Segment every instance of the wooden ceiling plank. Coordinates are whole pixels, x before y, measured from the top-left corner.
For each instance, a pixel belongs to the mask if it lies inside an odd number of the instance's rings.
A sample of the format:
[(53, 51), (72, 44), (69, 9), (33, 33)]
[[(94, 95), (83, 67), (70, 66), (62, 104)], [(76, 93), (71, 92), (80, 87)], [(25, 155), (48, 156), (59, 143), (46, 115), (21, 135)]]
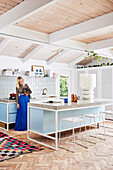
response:
[(38, 45), (38, 47), (37, 47), (33, 50), (27, 55), (23, 58), (23, 62), (27, 62), (28, 60), (33, 58), (33, 56), (37, 54), (44, 46), (42, 45)]
[(81, 18), (81, 20), (85, 19), (86, 21), (88, 17), (89, 19), (89, 15), (86, 14), (85, 16), (84, 14), (81, 10), (80, 12), (76, 7), (76, 11), (74, 6), (70, 6), (69, 2), (68, 4), (67, 1), (64, 3), (61, 1), (57, 2), (62, 5), (66, 8), (67, 8), (67, 12), (68, 11), (70, 10), (70, 14), (71, 13), (79, 18)]
[(18, 4), (16, 2), (9, 0), (11, 1), (7, 0), (0, 0), (0, 4), (1, 3), (7, 4), (14, 7)]
[(23, 1), (25, 0), (22, 0), (17, 3), (18, 2), (13, 2), (10, 0), (11, 1), (7, 0), (0, 0), (0, 12), (2, 9), (2, 13), (1, 11), (0, 14), (1, 15), (5, 13), (15, 7)]
[(5, 4), (0, 2), (0, 7), (4, 9), (8, 10), (14, 7), (15, 6), (13, 6), (6, 4), (5, 6)]
[[(72, 5), (74, 5), (79, 11), (83, 11), (85, 15), (86, 14), (90, 16), (90, 18), (94, 18), (98, 16), (97, 10), (93, 7), (93, 9), (92, 11), (91, 4), (91, 0), (90, 2), (90, 6), (85, 3), (87, 2), (77, 1), (77, 2), (74, 0), (72, 0)], [(63, 1), (64, 1), (65, 0), (63, 0)], [(99, 12), (99, 11), (98, 10), (98, 12)]]
[(69, 1), (62, 0), (58, 2), (64, 4), (65, 4), (65, 5), (70, 7), (72, 9), (80, 14), (80, 17), (82, 15), (83, 16), (84, 14), (84, 18), (86, 15), (87, 18), (91, 18), (91, 17), (88, 12), (87, 12), (83, 10), (81, 10), (81, 5), (77, 3), (80, 1), (78, 1), (75, 3), (71, 0), (71, 2)]
[[(50, 28), (50, 25), (46, 22), (45, 21), (42, 27), (42, 24), (38, 23), (38, 31), (42, 32), (42, 29), (44, 33), (49, 33), (45, 30), (48, 28), (50, 32), (51, 31), (54, 29), (54, 25), (52, 24)], [(28, 23), (27, 26), (28, 27), (24, 27), (23, 23), (22, 25), (20, 24), (21, 27), (26, 28), (32, 30), (33, 30), (37, 31), (37, 27), (35, 23), (36, 22), (32, 22), (32, 25)], [(33, 28), (34, 29), (32, 29), (32, 28)], [(58, 28), (57, 27), (57, 29), (58, 29)]]
[(26, 0), (24, 1), (22, 2), (24, 3), (21, 3), (17, 6), (11, 10), (10, 10), (6, 13), (5, 14), (0, 16), (0, 28), (2, 28), (10, 24), (12, 24), (20, 20), (21, 19), (25, 18), (25, 17), (29, 16), (37, 11), (38, 11), (45, 8), (47, 6), (51, 4), (56, 2), (56, 0), (52, 1), (54, 0), (41, 0), (41, 1), (39, 0), (35, 1), (37, 0), (32, 0), (32, 6), (31, 4), (31, 0)]
[[(36, 17), (36, 20), (45, 21), (46, 23), (46, 20), (49, 21), (49, 25), (50, 24), (52, 23), (50, 22), (55, 23), (58, 25), (58, 20), (60, 24), (64, 24), (65, 23), (66, 25), (67, 22), (65, 14), (63, 17), (64, 12), (67, 16), (67, 11), (64, 11), (66, 12), (59, 10), (61, 11), (57, 14), (57, 18), (56, 20), (53, 16), (54, 13), (58, 13), (56, 12), (60, 9), (56, 7), (54, 9), (54, 5), (52, 9), (51, 7), (51, 10), (48, 10), (48, 8), (44, 10), (44, 11), (31, 16), (31, 19), (35, 19)], [(62, 19), (61, 17), (62, 14)], [(73, 16), (72, 14), (71, 16)]]
[(106, 8), (111, 9), (112, 12), (113, 9), (113, 1), (111, 2), (108, 0), (100, 0), (102, 1), (98, 0), (98, 4), (99, 3), (103, 5), (103, 7), (108, 7)]
[[(83, 4), (82, 7), (86, 9), (86, 12), (87, 10), (89, 14), (94, 18), (98, 16), (100, 16), (106, 14), (105, 12), (101, 11), (101, 9), (97, 9), (96, 7), (94, 9), (94, 6), (96, 6), (95, 4), (93, 7), (93, 5), (94, 1), (88, 0), (87, 1), (83, 0), (79, 1)], [(93, 14), (93, 15), (92, 16), (92, 14)]]
[(89, 4), (91, 1), (91, 6), (94, 8), (95, 6), (95, 9), (99, 10), (97, 12), (101, 11), (100, 12), (101, 16), (103, 13), (103, 15), (110, 12), (110, 10), (112, 13), (112, 9), (111, 11), (109, 8), (105, 6), (101, 3), (100, 2), (99, 4), (100, 0), (90, 1), (88, 0), (89, 1), (82, 0), (86, 3)]

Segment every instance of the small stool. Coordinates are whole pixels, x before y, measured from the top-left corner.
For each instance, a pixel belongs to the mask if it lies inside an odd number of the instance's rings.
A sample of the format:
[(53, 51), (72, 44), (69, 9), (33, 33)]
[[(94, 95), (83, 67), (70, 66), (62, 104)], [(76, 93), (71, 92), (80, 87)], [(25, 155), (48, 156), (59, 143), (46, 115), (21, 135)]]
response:
[[(97, 134), (96, 127), (95, 130), (95, 134), (96, 136), (90, 135), (90, 136), (95, 138), (98, 139), (96, 138), (103, 140), (105, 140), (105, 135), (106, 135), (105, 131), (104, 118), (104, 113), (103, 112), (97, 113), (87, 114), (83, 116), (86, 117), (90, 118), (90, 120), (89, 124), (92, 125), (94, 124), (95, 126), (97, 124), (96, 119), (99, 119), (99, 125), (102, 119), (104, 131), (103, 135), (102, 132), (101, 134), (100, 132), (100, 128), (99, 131), (98, 135), (102, 135), (104, 136), (104, 139), (97, 136)], [(91, 122), (92, 118), (94, 121), (94, 123)], [(91, 129), (90, 127), (89, 134)]]
[[(103, 111), (102, 113), (106, 115), (107, 115), (106, 119), (108, 120), (104, 120), (106, 121), (104, 122), (110, 122), (113, 123), (113, 121), (108, 118), (108, 115), (111, 115), (112, 117), (113, 120), (113, 118), (113, 111), (111, 110), (107, 111)], [(113, 127), (108, 126), (108, 124), (108, 123), (107, 124), (107, 126), (104, 127), (107, 129), (113, 129)], [(106, 134), (106, 136), (110, 136), (113, 137), (113, 135)], [(106, 131), (111, 132), (113, 133), (113, 131), (109, 130)]]
[[(80, 126), (78, 127), (77, 125), (77, 128), (81, 128), (80, 129), (80, 134), (81, 132), (82, 122), (85, 126), (85, 120), (80, 117), (67, 117), (69, 118), (64, 118), (60, 119), (60, 124), (59, 139), (59, 147), (60, 147), (69, 151), (74, 152), (75, 152), (75, 148), (74, 151), (60, 145), (60, 141), (68, 138), (72, 138), (73, 136), (73, 143), (76, 144), (77, 144), (86, 148), (88, 148), (88, 147), (76, 142), (75, 140), (75, 136), (76, 136), (74, 131), (75, 127), (74, 129), (74, 123), (80, 123)], [(62, 138), (61, 140), (61, 136), (60, 138), (61, 134), (60, 136), (61, 132), (60, 133), (61, 129), (62, 121), (67, 121), (72, 123), (72, 132), (73, 130), (72, 136)]]

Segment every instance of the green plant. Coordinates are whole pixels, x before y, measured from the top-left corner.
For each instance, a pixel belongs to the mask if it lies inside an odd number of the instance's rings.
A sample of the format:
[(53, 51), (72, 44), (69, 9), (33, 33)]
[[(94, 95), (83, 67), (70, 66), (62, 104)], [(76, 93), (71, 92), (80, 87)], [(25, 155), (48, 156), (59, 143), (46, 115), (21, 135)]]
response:
[[(91, 55), (92, 61), (93, 62), (96, 60), (100, 65), (102, 61), (103, 62), (104, 57), (103, 57), (99, 55), (93, 51), (88, 51), (86, 56), (84, 58), (86, 59), (90, 57)], [(107, 57), (104, 59), (109, 59)], [(111, 59), (108, 60), (111, 61)], [(95, 60), (95, 58), (96, 58), (96, 59)]]

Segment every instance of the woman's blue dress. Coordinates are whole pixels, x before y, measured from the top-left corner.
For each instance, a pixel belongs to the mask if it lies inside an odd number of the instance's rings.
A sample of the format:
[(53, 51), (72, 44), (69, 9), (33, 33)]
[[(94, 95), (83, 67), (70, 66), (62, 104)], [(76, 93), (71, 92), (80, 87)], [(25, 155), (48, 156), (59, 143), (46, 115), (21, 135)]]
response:
[(24, 95), (20, 95), (19, 98), (19, 104), (20, 108), (18, 110), (17, 108), (16, 122), (14, 130), (17, 131), (23, 131), (27, 130), (27, 103), (30, 102), (29, 99), (29, 97)]

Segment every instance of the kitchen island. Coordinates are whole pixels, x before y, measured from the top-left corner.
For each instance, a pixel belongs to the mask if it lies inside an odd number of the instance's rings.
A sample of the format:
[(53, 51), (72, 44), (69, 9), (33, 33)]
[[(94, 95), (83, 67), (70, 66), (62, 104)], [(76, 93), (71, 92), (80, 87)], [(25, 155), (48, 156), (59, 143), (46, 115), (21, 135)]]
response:
[[(97, 114), (102, 111), (105, 111), (105, 106), (108, 105), (113, 105), (113, 100), (111, 99), (95, 99), (94, 102), (83, 101), (81, 100), (76, 103), (63, 103), (65, 104), (57, 103), (46, 103), (42, 101), (31, 101), (28, 105), (28, 128), (27, 135), (28, 139), (53, 149), (58, 149), (58, 132), (60, 131), (64, 131), (72, 129), (72, 123), (68, 122), (63, 122), (62, 124), (62, 128), (60, 129), (59, 123), (62, 118), (77, 116), (81, 116), (85, 114), (97, 113)], [(30, 138), (29, 132), (32, 132), (39, 135), (46, 137), (50, 139), (55, 140), (55, 147), (51, 146), (34, 139)], [(86, 125), (89, 125), (89, 121), (87, 118), (85, 126)], [(73, 126), (76, 128), (80, 126), (77, 123)], [(55, 133), (55, 137), (49, 135), (51, 134)], [(99, 121), (97, 118), (96, 123), (99, 123)], [(93, 122), (92, 120), (91, 125)], [(84, 126), (84, 124), (81, 125)]]

